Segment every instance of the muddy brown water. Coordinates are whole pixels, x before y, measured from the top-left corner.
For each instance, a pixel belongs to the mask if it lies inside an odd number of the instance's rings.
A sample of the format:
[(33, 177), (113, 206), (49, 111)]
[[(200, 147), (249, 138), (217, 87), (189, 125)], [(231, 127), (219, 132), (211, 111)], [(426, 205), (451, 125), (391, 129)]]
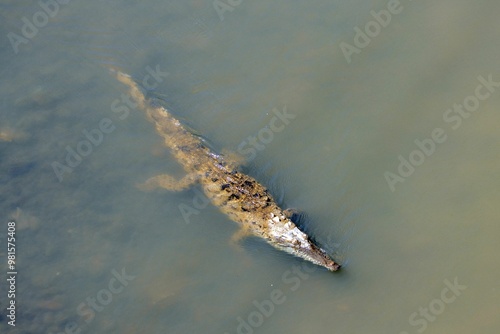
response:
[[(500, 93), (498, 4), (486, 1), (474, 2), (377, 1), (369, 3), (262, 1), (157, 1), (142, 3), (116, 0), (103, 2), (2, 1), (0, 68), (0, 173), (1, 244), (6, 245), (8, 220), (16, 220), (16, 327), (9, 326), (7, 314), (7, 248), (0, 249), (2, 277), (0, 331), (4, 333), (431, 333), (499, 333), (498, 245), (500, 185), (498, 176), (499, 156)], [(158, 173), (184, 175), (141, 112), (129, 106), (125, 89), (107, 71), (108, 65), (119, 68), (136, 78), (154, 102), (165, 106), (217, 150), (237, 151), (247, 161), (242, 169), (265, 185), (281, 205), (301, 211), (300, 226), (344, 266), (339, 273), (329, 273), (278, 251), (256, 239), (245, 239), (238, 249), (228, 243), (237, 226), (202, 199), (197, 188), (177, 193), (140, 191), (135, 185)]]

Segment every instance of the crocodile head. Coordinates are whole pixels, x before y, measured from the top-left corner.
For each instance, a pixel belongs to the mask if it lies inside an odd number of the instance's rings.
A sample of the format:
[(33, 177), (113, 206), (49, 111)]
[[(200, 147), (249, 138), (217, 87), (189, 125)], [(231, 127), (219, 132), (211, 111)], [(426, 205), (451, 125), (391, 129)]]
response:
[(318, 247), (311, 242), (310, 243), (310, 248), (302, 249), (298, 251), (304, 255), (298, 255), (308, 259), (312, 262), (316, 264), (324, 267), (330, 271), (336, 271), (340, 269), (340, 265), (331, 259), (326, 252), (322, 249)]
[(309, 240), (305, 241), (307, 242), (302, 242), (293, 244), (289, 244), (282, 243), (277, 246), (278, 248), (298, 257), (302, 258), (315, 264), (323, 267), (331, 271), (337, 271), (340, 267), (340, 265), (330, 258), (328, 254), (325, 251), (314, 244)]
[[(277, 226), (271, 229), (271, 237), (269, 241), (274, 247), (323, 267), (331, 271), (337, 271), (340, 267), (340, 265), (330, 258), (330, 256), (322, 249), (313, 243), (304, 232), (300, 231), (294, 223), (289, 220), (283, 225)], [(270, 221), (270, 225), (272, 225), (272, 221)]]

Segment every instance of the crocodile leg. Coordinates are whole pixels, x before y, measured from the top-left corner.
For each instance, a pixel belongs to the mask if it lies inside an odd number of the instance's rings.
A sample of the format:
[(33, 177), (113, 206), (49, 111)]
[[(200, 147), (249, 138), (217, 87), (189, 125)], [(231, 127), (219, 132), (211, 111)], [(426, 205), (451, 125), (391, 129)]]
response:
[(233, 234), (230, 240), (230, 244), (238, 249), (240, 249), (239, 242), (244, 238), (253, 235), (249, 229), (244, 227), (241, 227), (240, 229)]
[(190, 173), (192, 174), (188, 174), (179, 180), (177, 180), (173, 177), (167, 174), (158, 175), (150, 178), (144, 183), (137, 185), (138, 188), (144, 191), (150, 191), (159, 188), (163, 188), (172, 191), (180, 191), (186, 189), (197, 182), (199, 178), (199, 175), (195, 173)]

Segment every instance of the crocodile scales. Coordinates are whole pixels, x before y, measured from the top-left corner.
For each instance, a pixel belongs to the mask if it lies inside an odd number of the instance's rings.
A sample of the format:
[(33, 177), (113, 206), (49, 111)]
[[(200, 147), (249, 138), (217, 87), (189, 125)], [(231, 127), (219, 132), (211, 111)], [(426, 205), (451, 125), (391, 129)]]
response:
[(146, 98), (133, 79), (128, 75), (118, 71), (113, 71), (119, 81), (128, 87), (130, 96), (134, 99), (138, 108), (144, 110), (148, 118), (155, 126), (158, 133), (164, 140), (165, 145), (169, 148), (176, 159), (183, 167), (187, 174), (179, 180), (165, 174), (149, 178), (140, 188), (147, 190), (158, 188), (163, 188), (174, 191), (183, 190), (196, 183), (201, 184), (204, 192), (209, 200), (232, 220), (239, 223), (241, 229), (232, 237), (233, 242), (247, 236), (252, 235), (265, 239), (270, 245), (332, 271), (338, 270), (341, 266), (330, 258), (326, 252), (311, 241), (309, 237), (291, 221), (291, 210), (282, 210), (277, 204), (267, 189), (251, 177), (236, 170), (236, 164), (210, 150), (201, 139), (188, 130), (163, 107), (152, 105)]

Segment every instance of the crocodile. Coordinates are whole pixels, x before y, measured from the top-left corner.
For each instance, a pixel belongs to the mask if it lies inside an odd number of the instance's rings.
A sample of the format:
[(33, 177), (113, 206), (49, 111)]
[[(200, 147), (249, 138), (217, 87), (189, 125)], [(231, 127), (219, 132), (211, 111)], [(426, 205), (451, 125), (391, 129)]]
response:
[(232, 220), (238, 223), (241, 227), (231, 238), (232, 242), (238, 242), (241, 238), (253, 235), (264, 239), (271, 245), (278, 249), (296, 256), (332, 271), (336, 271), (341, 267), (325, 251), (314, 243), (304, 232), (300, 230), (292, 220), (293, 210), (284, 210), (280, 208), (267, 189), (253, 178), (237, 170), (237, 160), (228, 158), (228, 155), (218, 154), (208, 147), (205, 141), (188, 129), (168, 111), (164, 107), (153, 104), (143, 93), (135, 81), (128, 75), (118, 70), (111, 70), (118, 80), (128, 87), (129, 93), (138, 108), (144, 111), (148, 119), (155, 125), (157, 133), (163, 138), (165, 144), (185, 170), (186, 175), (180, 179), (164, 174), (152, 177), (138, 187), (144, 190), (151, 190), (162, 188), (177, 192), (196, 184), (201, 184), (205, 195), (211, 202)]

